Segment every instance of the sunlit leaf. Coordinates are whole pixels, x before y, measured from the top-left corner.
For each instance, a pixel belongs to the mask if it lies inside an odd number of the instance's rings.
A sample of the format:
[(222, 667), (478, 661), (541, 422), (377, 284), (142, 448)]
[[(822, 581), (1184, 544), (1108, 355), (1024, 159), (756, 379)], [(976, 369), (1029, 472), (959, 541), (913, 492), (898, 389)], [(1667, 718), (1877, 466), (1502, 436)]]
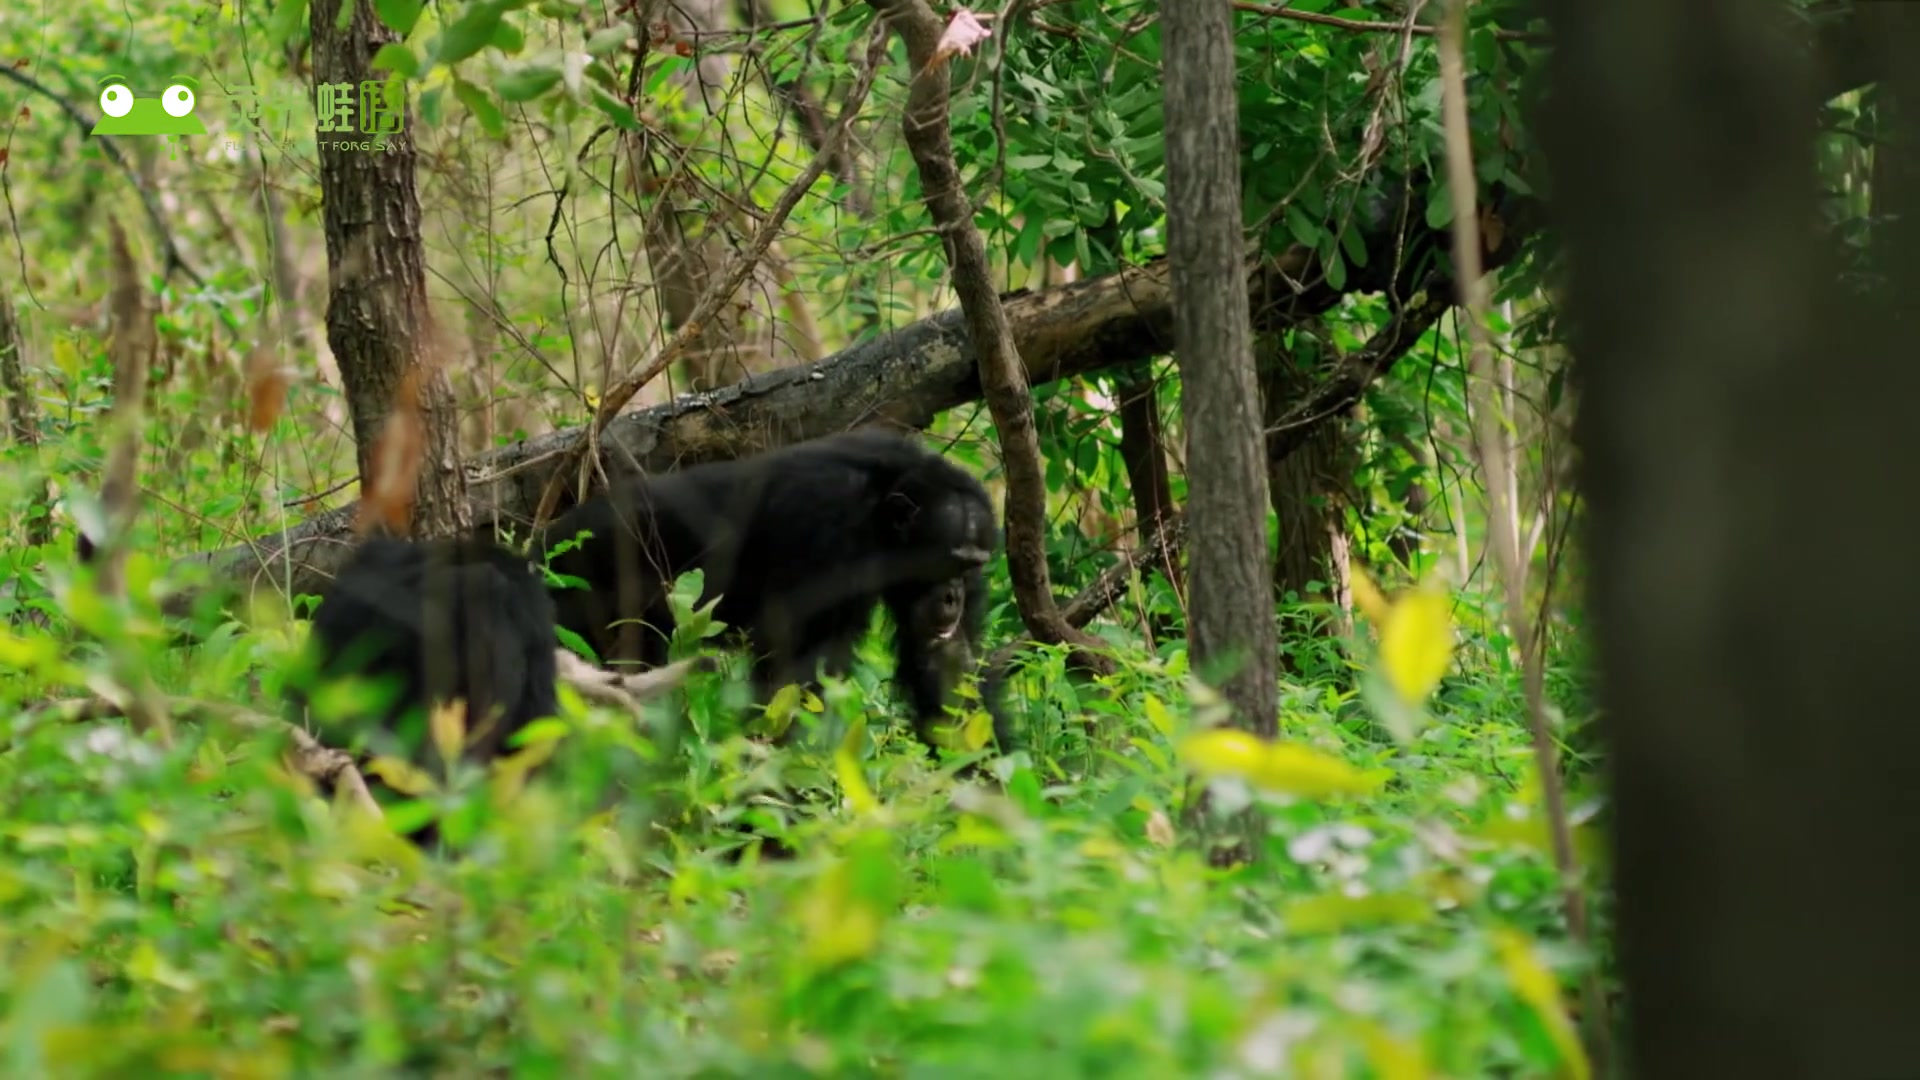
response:
[(1234, 776), (1266, 791), (1313, 798), (1339, 794), (1365, 794), (1377, 789), (1386, 777), (1379, 771), (1363, 772), (1339, 760), (1293, 743), (1271, 743), (1238, 729), (1216, 728), (1190, 737), (1181, 746), (1181, 756), (1196, 772), (1208, 777)]
[(1513, 930), (1501, 929), (1494, 932), (1493, 943), (1502, 965), (1517, 995), (1531, 1007), (1547, 1029), (1569, 1072), (1577, 1080), (1584, 1080), (1591, 1075), (1591, 1068), (1573, 1024), (1563, 1006), (1557, 981), (1525, 938)]
[(161, 986), (183, 993), (192, 993), (198, 989), (198, 982), (186, 972), (170, 963), (158, 950), (150, 939), (140, 939), (134, 946), (125, 966), (126, 973), (132, 979)]
[(1377, 627), (1384, 625), (1389, 616), (1390, 606), (1385, 596), (1366, 571), (1357, 565), (1351, 568), (1351, 587), (1354, 604), (1366, 618)]
[(431, 738), (443, 762), (451, 765), (458, 760), (466, 742), (467, 719), (465, 702), (458, 700), (436, 705), (429, 711), (429, 729)]
[(415, 798), (425, 796), (438, 790), (438, 786), (432, 776), (405, 760), (384, 756), (373, 758), (363, 769), (365, 774), (379, 779), (383, 784), (404, 795)]
[(851, 888), (850, 863), (839, 859), (816, 878), (800, 902), (798, 912), (804, 955), (815, 967), (832, 967), (866, 956), (878, 945), (881, 925), (879, 914)]
[(1433, 908), (1421, 897), (1405, 893), (1377, 893), (1353, 897), (1335, 891), (1289, 902), (1281, 914), (1290, 930), (1302, 933), (1333, 933), (1355, 926), (1420, 924), (1431, 921), (1434, 916)]
[(867, 815), (878, 811), (881, 805), (867, 783), (859, 758), (859, 751), (865, 731), (861, 724), (850, 724), (834, 755), (835, 773), (850, 806), (856, 815)]
[(1370, 1021), (1361, 1021), (1361, 1039), (1367, 1059), (1379, 1080), (1422, 1080), (1435, 1074), (1418, 1042), (1397, 1037), (1380, 1024)]
[(1450, 665), (1453, 646), (1449, 596), (1439, 588), (1423, 587), (1406, 594), (1393, 604), (1382, 628), (1379, 647), (1382, 665), (1393, 688), (1405, 701), (1422, 702), (1438, 685)]

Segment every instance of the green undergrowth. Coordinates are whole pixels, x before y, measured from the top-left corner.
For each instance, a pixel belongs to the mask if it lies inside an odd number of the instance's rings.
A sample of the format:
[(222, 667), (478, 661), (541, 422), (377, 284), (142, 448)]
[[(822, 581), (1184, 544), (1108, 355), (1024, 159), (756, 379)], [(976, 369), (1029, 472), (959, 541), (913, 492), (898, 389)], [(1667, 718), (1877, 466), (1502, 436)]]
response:
[[(458, 858), (423, 858), (372, 821), (325, 802), (280, 764), (281, 739), (219, 718), (179, 720), (172, 749), (133, 735), (124, 721), (58, 722), (44, 702), (107, 691), (146, 670), (166, 693), (269, 711), (300, 629), (270, 620), (224, 630), (193, 650), (165, 650), (147, 592), (153, 563), (133, 559), (134, 609), (106, 604), (58, 565), (35, 578), (50, 627), (17, 618), (0, 639), (0, 941), (0, 1068), (8, 1075), (1048, 1076), (1579, 1076), (1566, 1004), (1591, 959), (1566, 940), (1515, 675), (1498, 640), (1469, 632), (1404, 743), (1382, 719), (1381, 689), (1332, 642), (1292, 650), (1278, 745), (1307, 754), (1235, 766), (1231, 755), (1265, 750), (1194, 739), (1223, 714), (1176, 643), (1122, 645), (1120, 671), (1095, 681), (1071, 674), (1057, 651), (1022, 653), (1007, 692), (1027, 744), (1008, 757), (926, 756), (891, 703), (881, 641), (865, 642), (857, 671), (774, 717), (802, 729), (785, 749), (757, 739), (736, 678), (703, 674), (641, 721), (566, 699), (563, 716), (530, 732), (522, 753), (553, 757), (525, 786), (456, 771), (420, 804), (388, 803), (398, 821), (438, 813)], [(1215, 868), (1203, 826), (1250, 807), (1260, 859)], [(1562, 709), (1586, 715), (1574, 658), (1557, 658), (1553, 681)], [(1578, 837), (1592, 875), (1601, 854), (1584, 823)], [(753, 836), (777, 836), (793, 857), (772, 859)], [(1585, 820), (1584, 773), (1575, 769), (1573, 808)], [(1191, 813), (1209, 783), (1212, 819)]]

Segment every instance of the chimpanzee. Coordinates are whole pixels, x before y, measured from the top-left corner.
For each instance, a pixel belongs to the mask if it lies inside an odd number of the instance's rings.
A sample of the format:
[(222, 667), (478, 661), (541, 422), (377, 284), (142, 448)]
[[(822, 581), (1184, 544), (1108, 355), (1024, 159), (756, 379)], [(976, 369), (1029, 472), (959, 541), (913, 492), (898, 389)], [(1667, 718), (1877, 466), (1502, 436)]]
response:
[[(755, 654), (755, 690), (763, 701), (784, 684), (812, 681), (818, 667), (844, 674), (876, 605), (884, 604), (893, 617), (897, 671), (915, 710), (917, 732), (930, 744), (928, 725), (941, 717), (959, 671), (952, 658), (978, 656), (987, 611), (983, 568), (999, 542), (990, 499), (977, 478), (905, 436), (873, 429), (826, 437), (731, 461), (710, 463), (650, 477), (628, 478), (558, 517), (534, 542), (535, 551), (549, 551), (585, 531), (592, 535), (551, 558), (549, 568), (589, 584), (556, 593), (558, 623), (586, 639), (603, 660), (663, 664), (673, 623), (666, 596), (677, 576), (698, 567), (704, 574), (703, 603), (719, 595), (715, 617), (745, 632)], [(996, 701), (988, 699), (998, 735), (1006, 735)]]
[[(365, 540), (335, 578), (312, 618), (309, 643), (316, 678), (327, 679), (350, 675), (388, 683), (394, 693), (384, 710), (350, 720), (320, 721), (323, 733), (346, 742), (359, 735), (368, 750), (426, 765), (432, 752), (425, 722), (428, 708), (457, 698), (466, 701), (466, 757), (480, 763), (501, 755), (506, 739), (529, 722), (558, 712), (554, 603), (539, 572), (527, 560), (483, 539), (402, 540), (378, 536)], [(295, 710), (303, 709), (311, 695), (294, 686), (287, 695)]]

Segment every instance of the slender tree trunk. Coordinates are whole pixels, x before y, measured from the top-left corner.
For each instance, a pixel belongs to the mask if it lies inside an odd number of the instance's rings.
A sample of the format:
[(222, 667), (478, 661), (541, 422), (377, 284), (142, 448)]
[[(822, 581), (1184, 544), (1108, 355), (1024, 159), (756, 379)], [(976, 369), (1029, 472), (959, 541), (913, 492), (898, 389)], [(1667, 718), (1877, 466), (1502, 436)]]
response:
[[(1913, 714), (1912, 613), (1920, 608), (1920, 565), (1907, 556), (1912, 540), (1912, 406), (1920, 397), (1920, 368), (1900, 324), (1920, 284), (1920, 170), (1894, 170), (1885, 192), (1888, 290), (1850, 295), (1837, 285), (1835, 251), (1818, 235), (1814, 129), (1821, 99), (1800, 19), (1785, 6), (1701, 0), (1679, 9), (1661, 0), (1556, 0), (1548, 6), (1557, 65), (1542, 126), (1571, 261), (1570, 317), (1578, 335), (1582, 451), (1604, 720), (1612, 738), (1619, 961), (1626, 983), (1630, 1044), (1624, 1074), (1641, 1078), (1911, 1076), (1920, 1057), (1920, 985), (1912, 971), (1920, 950), (1920, 788), (1911, 775), (1920, 740)], [(1880, 23), (1860, 60), (1887, 63), (1902, 105), (1920, 103), (1920, 4), (1854, 4)], [(1909, 148), (1920, 135), (1910, 119), (1896, 133)]]
[[(10, 439), (20, 446), (29, 450), (39, 447), (42, 437), (38, 405), (26, 364), (27, 347), (24, 333), (11, 297), (4, 286), (0, 284), (0, 394), (4, 394)], [(25, 510), (25, 543), (35, 546), (45, 545), (50, 539), (50, 511), (51, 493), (46, 480), (36, 483), (32, 502)]]
[(1189, 634), (1196, 670), (1217, 681), (1245, 728), (1270, 737), (1277, 732), (1276, 637), (1265, 527), (1267, 491), (1263, 434), (1253, 356), (1250, 306), (1244, 286), (1242, 221), (1232, 10), (1228, 3), (1164, 0), (1161, 7), (1166, 72), (1165, 115), (1179, 118), (1167, 130), (1168, 246), (1173, 285), (1174, 335), (1188, 445)]
[[(950, 71), (945, 61), (935, 59), (943, 25), (924, 0), (867, 0), (903, 40), (913, 73), (903, 121), (906, 143), (915, 162), (929, 212), (941, 233), (954, 285), (978, 359), (979, 380), (1001, 444), (1006, 487), (1004, 523), (1009, 570), (1022, 620), (1037, 641), (1074, 645), (1076, 661), (1090, 671), (1111, 671), (1098, 639), (1064, 621), (1054, 597), (1045, 553), (1046, 491), (1028, 377), (992, 275), (986, 250), (953, 154), (949, 115)], [(1244, 281), (1233, 282), (1245, 308)]]
[[(1353, 463), (1345, 414), (1320, 423), (1304, 441), (1287, 452), (1268, 455), (1266, 463), (1271, 502), (1279, 526), (1273, 567), (1274, 591), (1277, 598), (1324, 599), (1344, 614), (1351, 605), (1350, 544), (1345, 521)], [(1304, 397), (1318, 381), (1315, 371), (1304, 369), (1297, 357), (1288, 353), (1279, 335), (1267, 335), (1260, 347), (1268, 354), (1260, 367), (1263, 410), (1268, 428), (1280, 423), (1292, 403)], [(1346, 625), (1336, 622), (1335, 631), (1345, 633)]]
[(470, 519), (458, 446), (457, 413), (451, 386), (430, 338), (411, 110), (403, 100), (401, 130), (381, 134), (386, 151), (354, 149), (334, 143), (375, 138), (360, 133), (362, 84), (385, 78), (369, 66), (375, 52), (398, 37), (376, 18), (368, 0), (356, 0), (348, 27), (335, 29), (341, 0), (312, 0), (310, 16), (314, 85), (344, 86), (353, 103), (351, 131), (317, 133), (330, 287), (327, 315), (328, 343), (339, 367), (354, 429), (363, 494), (369, 489), (373, 472), (372, 451), (405, 374), (417, 364), (429, 368), (420, 395), (427, 445), (418, 477), (412, 524), (415, 535), (447, 535), (469, 531)]

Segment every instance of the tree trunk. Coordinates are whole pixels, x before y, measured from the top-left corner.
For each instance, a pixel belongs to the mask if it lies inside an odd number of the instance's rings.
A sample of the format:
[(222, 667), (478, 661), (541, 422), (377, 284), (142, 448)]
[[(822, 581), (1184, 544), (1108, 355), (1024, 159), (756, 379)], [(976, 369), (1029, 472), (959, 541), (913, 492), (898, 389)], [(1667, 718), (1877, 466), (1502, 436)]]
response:
[(1244, 728), (1266, 736), (1277, 734), (1276, 636), (1266, 538), (1266, 480), (1248, 295), (1242, 287), (1242, 225), (1232, 8), (1227, 3), (1163, 0), (1161, 7), (1166, 76), (1165, 115), (1181, 119), (1167, 130), (1168, 252), (1173, 274), (1175, 351), (1182, 380), (1183, 423), (1187, 439), (1189, 567), (1189, 639), (1195, 670), (1217, 682)]
[[(1008, 566), (1017, 605), (1025, 626), (1039, 642), (1073, 645), (1080, 666), (1103, 673), (1111, 666), (1097, 651), (1101, 642), (1065, 621), (1053, 593), (1045, 552), (1046, 489), (1027, 374), (999, 293), (994, 286), (986, 250), (953, 154), (949, 116), (950, 69), (935, 53), (944, 27), (924, 0), (868, 0), (901, 38), (913, 73), (903, 119), (904, 137), (917, 168), (929, 214), (940, 231), (954, 289), (966, 319), (967, 333), (977, 353), (980, 384), (1000, 442), (1006, 487), (1004, 524)], [(1236, 255), (1229, 270), (1237, 273), (1244, 264)], [(1226, 288), (1243, 294), (1239, 281), (1228, 281)]]
[[(1912, 715), (1912, 613), (1920, 608), (1920, 565), (1903, 555), (1912, 547), (1910, 416), (1920, 377), (1899, 318), (1920, 287), (1920, 172), (1887, 175), (1889, 205), (1888, 290), (1850, 296), (1836, 284), (1837, 258), (1817, 232), (1814, 125), (1828, 80), (1812, 68), (1787, 4), (1758, 19), (1752, 3), (1556, 0), (1549, 7), (1557, 62), (1542, 130), (1571, 262), (1570, 323), (1577, 328), (1581, 444), (1604, 721), (1612, 739), (1619, 959), (1630, 1018), (1626, 1075), (1644, 1078), (1909, 1076), (1920, 1061), (1920, 987), (1911, 970), (1920, 950), (1920, 789), (1911, 776), (1920, 736)], [(1880, 21), (1862, 60), (1888, 66), (1903, 104), (1920, 103), (1920, 5), (1857, 4)], [(1826, 582), (1808, 577), (1835, 566), (1853, 571)], [(1911, 146), (1919, 134), (1910, 119), (1897, 134)]]
[(326, 320), (328, 343), (340, 370), (354, 430), (363, 496), (373, 482), (373, 448), (404, 377), (415, 364), (427, 366), (420, 402), (427, 444), (417, 478), (412, 525), (415, 536), (448, 535), (470, 529), (471, 518), (458, 446), (457, 412), (450, 384), (430, 341), (411, 111), (403, 99), (401, 129), (377, 136), (387, 144), (384, 151), (352, 148), (344, 143), (377, 138), (361, 132), (361, 85), (385, 78), (369, 66), (375, 52), (398, 37), (376, 18), (368, 0), (354, 0), (353, 14), (345, 31), (335, 29), (341, 0), (313, 0), (309, 11), (314, 85), (344, 84), (353, 100), (351, 132), (317, 132), (330, 288)]
[[(26, 365), (27, 342), (11, 296), (0, 284), (0, 395), (4, 395), (10, 439), (16, 444), (30, 451), (40, 446), (42, 436), (38, 403)], [(50, 539), (51, 488), (45, 478), (34, 483), (32, 500), (21, 519), (25, 522), (24, 541), (31, 546), (45, 545)]]
[[(1328, 417), (1292, 452), (1267, 456), (1267, 471), (1271, 502), (1279, 526), (1272, 574), (1275, 597), (1325, 600), (1342, 614), (1350, 609), (1350, 544), (1345, 521), (1354, 464), (1345, 413)], [(1268, 427), (1278, 424), (1293, 404), (1311, 391), (1321, 378), (1288, 352), (1280, 335), (1274, 333), (1261, 343), (1265, 361), (1260, 365), (1262, 405)], [(1336, 621), (1336, 629), (1342, 633), (1347, 628)]]

